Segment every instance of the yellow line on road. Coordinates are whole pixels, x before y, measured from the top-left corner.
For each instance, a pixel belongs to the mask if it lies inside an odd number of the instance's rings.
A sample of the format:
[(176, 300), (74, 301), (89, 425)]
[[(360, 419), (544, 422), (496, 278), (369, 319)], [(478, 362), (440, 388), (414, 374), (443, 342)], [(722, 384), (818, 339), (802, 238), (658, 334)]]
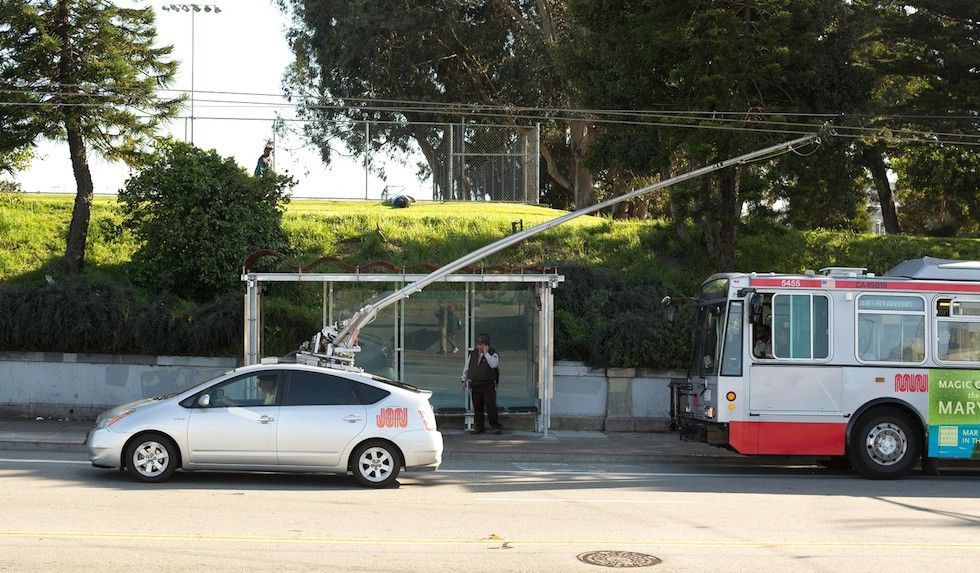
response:
[(772, 541), (754, 541), (700, 540), (692, 541), (661, 539), (511, 539), (497, 536), (479, 539), (475, 538), (412, 538), (305, 536), (267, 536), (149, 533), (55, 531), (0, 531), (0, 539), (46, 539), (144, 541), (280, 543), (346, 545), (433, 545), (482, 546), (507, 543), (511, 546), (623, 546), (761, 548), (802, 547), (846, 548), (850, 547), (871, 548), (937, 549), (942, 548), (975, 549), (980, 550), (980, 542), (932, 542), (885, 542), (792, 540)]

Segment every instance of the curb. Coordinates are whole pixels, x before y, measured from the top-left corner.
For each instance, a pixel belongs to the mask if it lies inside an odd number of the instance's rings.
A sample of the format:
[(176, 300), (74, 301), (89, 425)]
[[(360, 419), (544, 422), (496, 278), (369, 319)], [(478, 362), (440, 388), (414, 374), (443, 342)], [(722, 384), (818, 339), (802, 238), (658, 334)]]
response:
[[(443, 460), (452, 461), (499, 461), (557, 463), (622, 463), (623, 456), (619, 454), (606, 454), (563, 452), (558, 453), (548, 452), (533, 453), (529, 452), (452, 451), (446, 449), (443, 454)], [(41, 451), (86, 453), (85, 443), (41, 441), (0, 441), (0, 451)], [(632, 454), (630, 458), (632, 462), (643, 463), (654, 463), (717, 460), (740, 462), (751, 459), (740, 456), (700, 454), (667, 454), (663, 455), (653, 454), (640, 455)]]
[(4, 450), (13, 451), (39, 451), (62, 452), (77, 452), (82, 453), (87, 451), (84, 443), (74, 442), (29, 441), (0, 441), (0, 451)]
[[(586, 463), (623, 464), (623, 455), (599, 454), (562, 453), (488, 453), (462, 452), (458, 453), (446, 451), (443, 455), (443, 461), (500, 461), (523, 462), (556, 463)], [(692, 454), (688, 455), (639, 455), (631, 454), (629, 463), (674, 463), (708, 461), (734, 461), (741, 463), (749, 458)]]

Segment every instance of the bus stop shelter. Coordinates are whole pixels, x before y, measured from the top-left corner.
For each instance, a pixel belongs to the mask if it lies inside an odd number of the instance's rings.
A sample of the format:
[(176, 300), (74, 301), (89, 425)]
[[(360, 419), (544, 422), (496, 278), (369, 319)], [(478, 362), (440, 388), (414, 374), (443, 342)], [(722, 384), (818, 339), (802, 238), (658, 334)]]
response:
[[(373, 374), (402, 381), (433, 392), (431, 402), (438, 416), (464, 416), (467, 428), (472, 426), (472, 409), (468, 394), (461, 388), (460, 379), (466, 357), (480, 333), (487, 333), (500, 357), (500, 384), (498, 390), (498, 405), (503, 415), (534, 415), (536, 430), (547, 434), (550, 427), (550, 402), (553, 395), (553, 290), (565, 278), (556, 272), (523, 273), (453, 274), (380, 312), (374, 321), (361, 330), (358, 341), (362, 349), (355, 364)], [(274, 273), (250, 272), (241, 276), (247, 287), (245, 302), (244, 363), (257, 364), (262, 358), (262, 287), (264, 283), (305, 282), (322, 283), (322, 322), (324, 326), (347, 318), (374, 298), (390, 293), (427, 275), (396, 273)]]

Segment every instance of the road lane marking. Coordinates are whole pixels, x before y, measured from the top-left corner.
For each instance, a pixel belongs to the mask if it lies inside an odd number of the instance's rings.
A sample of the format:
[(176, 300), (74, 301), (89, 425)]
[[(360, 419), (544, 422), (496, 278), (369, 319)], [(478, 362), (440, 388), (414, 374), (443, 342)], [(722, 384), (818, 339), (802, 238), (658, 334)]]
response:
[(513, 546), (624, 546), (704, 548), (708, 547), (769, 549), (783, 547), (926, 549), (957, 549), (980, 550), (980, 542), (883, 542), (857, 541), (823, 542), (810, 539), (773, 541), (769, 540), (751, 541), (708, 540), (632, 539), (512, 539), (504, 537), (492, 540), (473, 538), (409, 538), (302, 536), (258, 536), (236, 535), (104, 532), (47, 531), (0, 531), (0, 539), (42, 539), (142, 541), (265, 543), (349, 545), (426, 545), (485, 546), (489, 543), (505, 542)]
[(499, 496), (491, 497), (484, 496), (475, 498), (476, 501), (501, 502), (536, 503), (597, 503), (620, 504), (690, 504), (694, 502), (688, 500), (641, 499), (612, 499), (568, 498), (546, 498), (512, 497)]
[(0, 462), (5, 463), (26, 463), (59, 464), (70, 464), (91, 465), (91, 462), (87, 461), (71, 460), (47, 459), (31, 459), (27, 458), (23, 459), (17, 458), (0, 458)]

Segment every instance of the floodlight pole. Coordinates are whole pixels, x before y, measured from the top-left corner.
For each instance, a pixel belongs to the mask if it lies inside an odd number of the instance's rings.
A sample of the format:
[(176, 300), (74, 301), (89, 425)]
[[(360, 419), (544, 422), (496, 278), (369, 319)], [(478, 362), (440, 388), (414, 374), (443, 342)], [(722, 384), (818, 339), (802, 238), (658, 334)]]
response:
[(201, 11), (218, 14), (222, 12), (221, 8), (217, 5), (213, 4), (173, 4), (162, 5), (162, 10), (166, 12), (189, 12), (191, 16), (191, 62), (190, 119), (190, 141), (193, 145), (194, 139), (195, 97), (195, 40), (196, 36), (195, 27), (195, 14)]
[(375, 303), (364, 306), (348, 320), (323, 329), (322, 333), (330, 343), (326, 353), (321, 355), (314, 346), (311, 354), (339, 366), (352, 366), (355, 352), (359, 351), (356, 342), (360, 330), (374, 319), (380, 310), (404, 299), (452, 273), (512, 245), (578, 217), (590, 214), (656, 190), (664, 188), (734, 165), (744, 164), (812, 143), (819, 143), (822, 135), (829, 132), (829, 127), (825, 125), (820, 131), (789, 141), (774, 145), (685, 173), (588, 207), (574, 211), (511, 235), (471, 252), (392, 293)]

